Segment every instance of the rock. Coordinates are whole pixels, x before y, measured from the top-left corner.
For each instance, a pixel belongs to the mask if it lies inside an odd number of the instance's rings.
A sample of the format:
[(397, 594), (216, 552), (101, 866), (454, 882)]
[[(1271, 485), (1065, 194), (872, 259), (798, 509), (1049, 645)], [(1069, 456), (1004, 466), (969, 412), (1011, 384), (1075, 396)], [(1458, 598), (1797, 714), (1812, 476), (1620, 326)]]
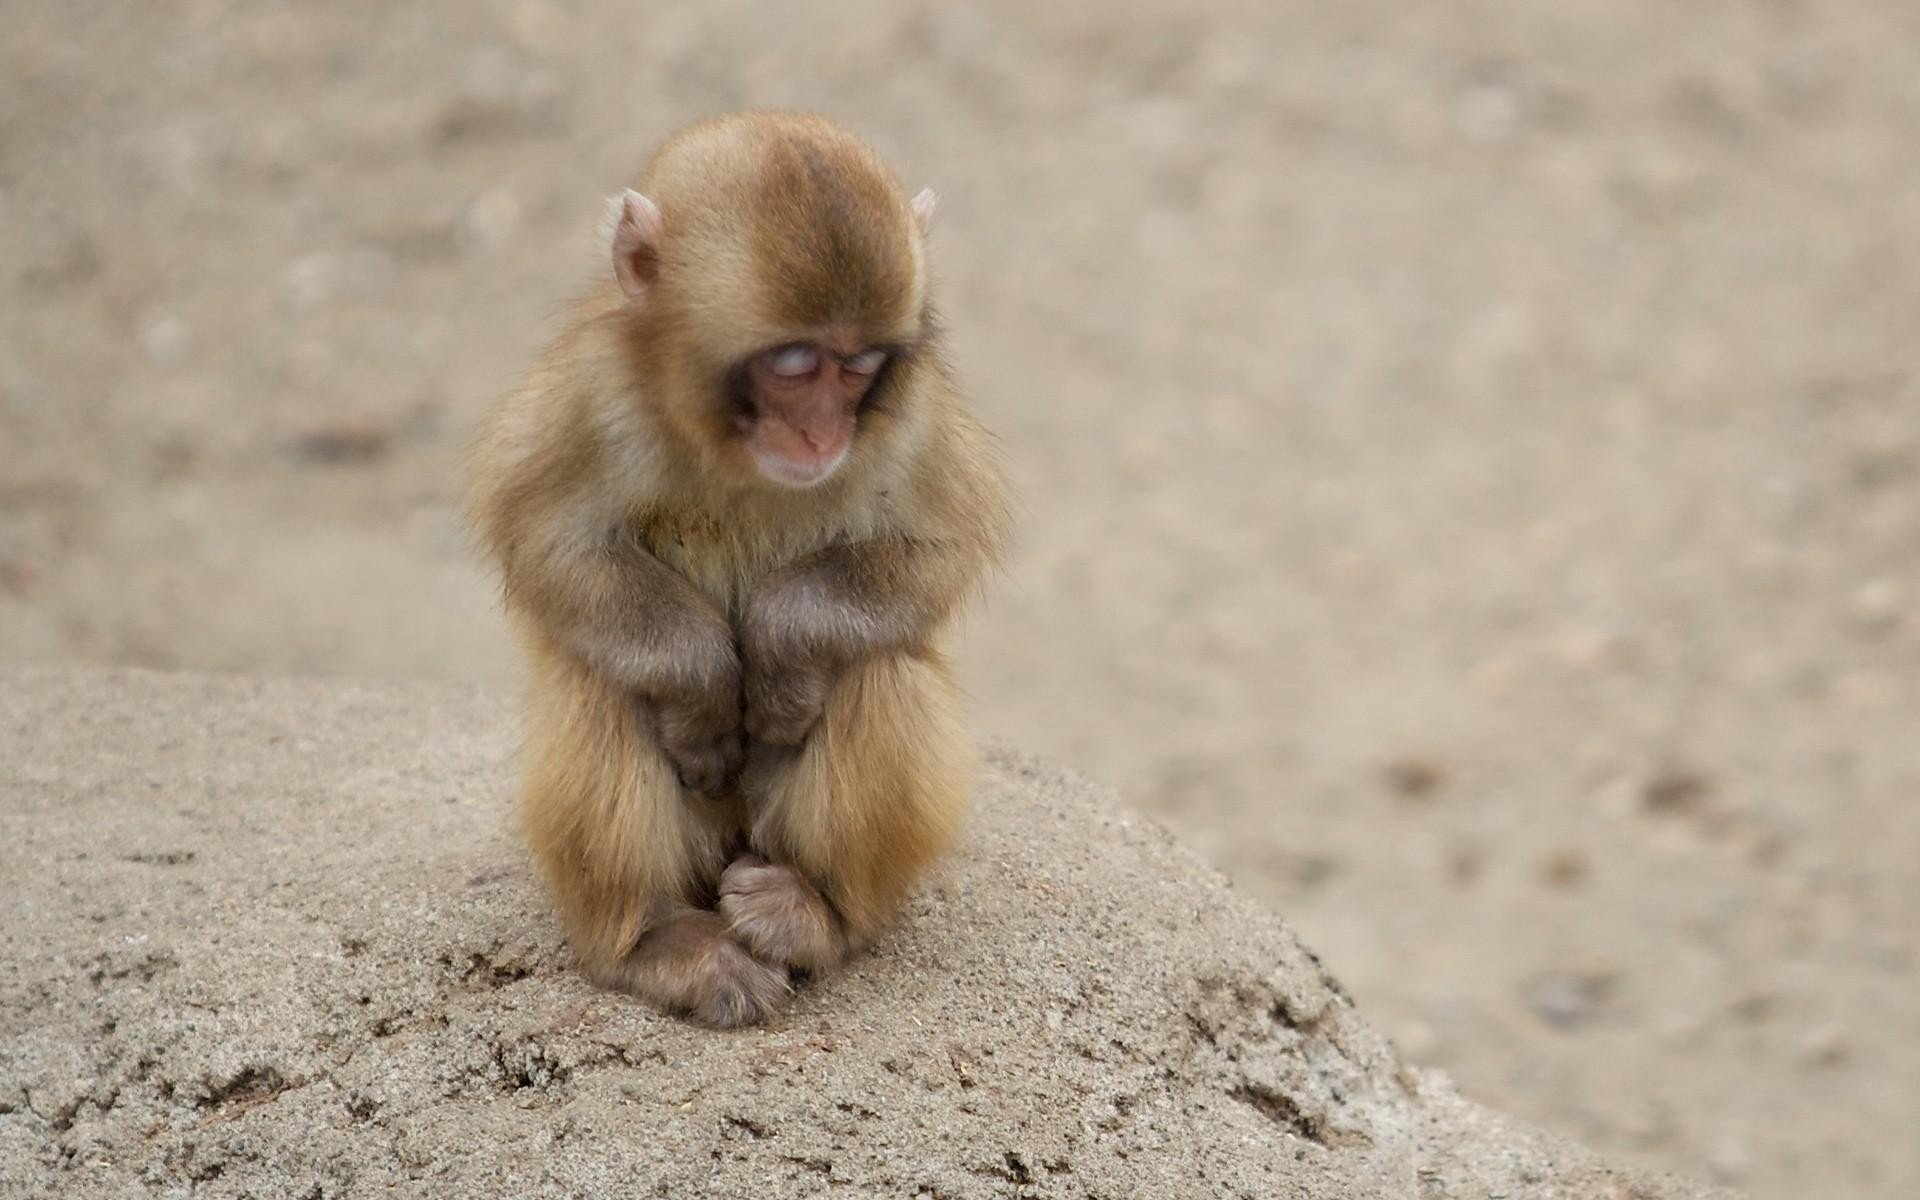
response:
[(1606, 967), (1571, 970), (1554, 970), (1540, 973), (1527, 982), (1524, 990), (1529, 1006), (1546, 1023), (1561, 1029), (1574, 1029), (1590, 1024), (1601, 1014), (1611, 999), (1618, 983), (1617, 973)]
[(722, 1033), (675, 1021), (578, 978), (510, 826), (512, 706), (472, 689), (24, 669), (0, 678), (0, 876), (8, 880), (0, 1028), (0, 1189), (7, 1196), (681, 1196), (1196, 1197), (1706, 1196), (1708, 1188), (1633, 1173), (1462, 1100), (1441, 1075), (1404, 1067), (1309, 950), (1148, 822), (1115, 808), (1097, 789), (1007, 750), (990, 754), (965, 850), (923, 890), (901, 929), (842, 973), (801, 988), (792, 1009), (766, 1028)]

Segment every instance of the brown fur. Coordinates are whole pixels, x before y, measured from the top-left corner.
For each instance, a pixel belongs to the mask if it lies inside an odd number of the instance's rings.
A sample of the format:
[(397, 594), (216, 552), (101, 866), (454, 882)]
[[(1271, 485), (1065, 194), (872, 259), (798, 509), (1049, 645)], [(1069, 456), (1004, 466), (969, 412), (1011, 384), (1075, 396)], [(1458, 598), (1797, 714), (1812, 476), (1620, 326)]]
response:
[[(522, 388), (499, 405), (473, 455), (473, 510), (529, 659), (529, 717), (522, 807), (526, 831), (584, 967), (593, 978), (720, 1025), (760, 1020), (782, 996), (785, 968), (824, 969), (882, 929), (917, 876), (952, 839), (965, 809), (971, 756), (944, 650), (950, 621), (996, 556), (1005, 516), (992, 448), (954, 387), (928, 303), (921, 235), (903, 191), (863, 143), (820, 118), (750, 113), (698, 125), (666, 143), (640, 180), (664, 218), (641, 300), (605, 283), (587, 296)], [(839, 471), (809, 490), (780, 489), (755, 474), (725, 413), (724, 383), (742, 360), (776, 344), (831, 334), (895, 349)]]

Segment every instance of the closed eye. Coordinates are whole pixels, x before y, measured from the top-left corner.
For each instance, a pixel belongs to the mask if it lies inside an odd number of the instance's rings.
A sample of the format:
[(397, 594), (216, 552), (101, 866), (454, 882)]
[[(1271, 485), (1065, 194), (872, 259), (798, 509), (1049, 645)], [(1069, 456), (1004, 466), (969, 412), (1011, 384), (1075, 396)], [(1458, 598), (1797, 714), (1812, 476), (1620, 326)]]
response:
[(766, 363), (773, 374), (787, 378), (795, 378), (808, 375), (818, 368), (820, 360), (818, 352), (812, 347), (804, 344), (793, 344), (770, 351)]
[(879, 349), (870, 349), (862, 353), (841, 359), (841, 367), (849, 373), (862, 376), (871, 375), (878, 371), (887, 359), (886, 351)]

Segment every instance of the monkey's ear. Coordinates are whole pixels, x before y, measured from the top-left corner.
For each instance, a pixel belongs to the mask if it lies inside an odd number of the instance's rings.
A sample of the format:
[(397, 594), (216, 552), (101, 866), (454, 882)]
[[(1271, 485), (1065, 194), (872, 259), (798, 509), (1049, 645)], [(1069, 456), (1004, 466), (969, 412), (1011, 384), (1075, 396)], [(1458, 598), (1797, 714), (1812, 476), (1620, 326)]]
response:
[(613, 225), (611, 253), (615, 276), (622, 290), (631, 302), (641, 302), (658, 276), (660, 242), (665, 228), (659, 208), (648, 198), (629, 188), (609, 202), (609, 212)]
[(924, 188), (911, 200), (911, 207), (916, 225), (923, 236), (929, 231), (937, 202), (937, 194), (930, 188)]

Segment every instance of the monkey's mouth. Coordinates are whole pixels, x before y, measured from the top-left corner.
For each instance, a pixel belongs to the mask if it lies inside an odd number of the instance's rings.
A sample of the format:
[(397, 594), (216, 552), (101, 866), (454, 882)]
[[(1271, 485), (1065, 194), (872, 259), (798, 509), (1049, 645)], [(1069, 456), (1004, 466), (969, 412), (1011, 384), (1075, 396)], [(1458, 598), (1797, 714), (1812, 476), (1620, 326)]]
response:
[(829, 458), (810, 463), (802, 462), (780, 455), (769, 453), (749, 443), (749, 449), (761, 474), (770, 481), (792, 488), (810, 488), (823, 482), (835, 472), (846, 457), (847, 447), (843, 447)]

